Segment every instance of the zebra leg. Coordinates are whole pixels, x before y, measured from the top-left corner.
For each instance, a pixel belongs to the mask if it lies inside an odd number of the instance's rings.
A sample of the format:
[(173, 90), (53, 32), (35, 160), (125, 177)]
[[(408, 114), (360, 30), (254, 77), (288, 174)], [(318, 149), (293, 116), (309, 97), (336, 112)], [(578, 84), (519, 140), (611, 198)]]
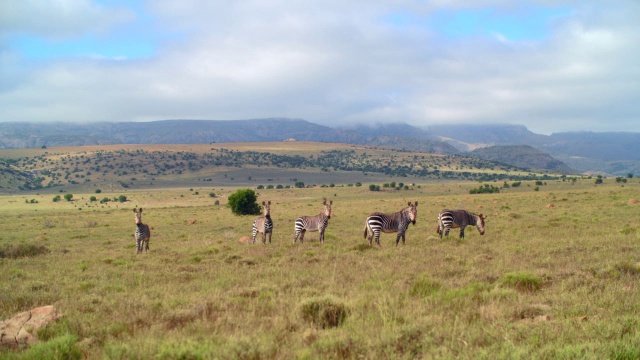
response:
[(466, 226), (461, 226), (460, 235), (460, 239), (464, 239), (464, 231)]
[(300, 236), (299, 239), (302, 244), (303, 242), (306, 231), (306, 229), (302, 229), (300, 232)]
[(447, 236), (448, 238), (450, 229), (448, 226), (445, 230), (445, 236)]
[(148, 254), (149, 248), (149, 240), (148, 238), (145, 242), (145, 250)]
[(381, 231), (377, 230), (375, 232), (375, 241), (378, 247), (380, 247), (380, 243), (379, 239), (380, 237), (380, 232)]
[(269, 238), (268, 236), (269, 240), (270, 245), (271, 244), (272, 234), (272, 232), (269, 232)]
[(318, 232), (320, 232), (319, 238), (319, 242), (322, 243), (324, 243), (324, 229), (322, 229)]

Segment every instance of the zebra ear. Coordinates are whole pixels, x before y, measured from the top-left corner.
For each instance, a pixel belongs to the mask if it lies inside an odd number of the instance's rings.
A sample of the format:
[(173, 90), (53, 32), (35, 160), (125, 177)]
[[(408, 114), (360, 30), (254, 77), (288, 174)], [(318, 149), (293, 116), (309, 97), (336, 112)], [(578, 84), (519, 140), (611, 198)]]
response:
[(140, 207), (139, 212), (142, 213), (143, 209), (141, 208)]
[(269, 206), (271, 203), (270, 199), (267, 203)]
[(265, 201), (262, 201), (262, 205), (264, 206), (265, 205)]
[(133, 210), (134, 213), (137, 213), (137, 209), (135, 207)]
[(417, 209), (418, 203), (418, 201), (415, 202), (415, 206)]
[(331, 205), (332, 205), (332, 200), (328, 203)]

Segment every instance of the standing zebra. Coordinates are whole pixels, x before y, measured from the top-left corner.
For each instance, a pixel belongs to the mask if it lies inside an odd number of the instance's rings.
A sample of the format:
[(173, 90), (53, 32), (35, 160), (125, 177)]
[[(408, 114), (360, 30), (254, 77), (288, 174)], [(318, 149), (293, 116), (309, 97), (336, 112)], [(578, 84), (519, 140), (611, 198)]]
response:
[(396, 245), (397, 247), (401, 237), (404, 246), (405, 242), (405, 233), (410, 223), (416, 224), (418, 202), (416, 200), (415, 204), (409, 202), (407, 207), (397, 212), (390, 214), (376, 212), (367, 217), (364, 230), (364, 237), (366, 240), (368, 232), (370, 233), (368, 239), (371, 246), (374, 238), (377, 245), (380, 246), (379, 238), (381, 232), (388, 233), (397, 232)]
[(253, 224), (253, 236), (252, 243), (255, 244), (257, 233), (263, 233), (262, 240), (263, 244), (266, 244), (267, 233), (269, 236), (269, 243), (271, 243), (271, 240), (273, 228), (273, 224), (270, 213), (270, 208), (271, 200), (266, 203), (263, 201), (262, 203), (264, 216), (256, 218)]
[(463, 210), (445, 210), (441, 211), (438, 217), (438, 227), (437, 231), (442, 239), (443, 233), (447, 237), (451, 228), (460, 228), (460, 238), (464, 240), (464, 231), (466, 226), (471, 225), (476, 226), (480, 234), (484, 236), (485, 230), (485, 223), (484, 221), (487, 217), (480, 214), (479, 215)]
[(324, 238), (325, 230), (328, 225), (332, 212), (331, 206), (333, 205), (331, 200), (328, 204), (325, 198), (323, 202), (324, 207), (322, 212), (318, 215), (314, 216), (300, 216), (295, 222), (295, 232), (293, 241), (295, 244), (299, 236), (300, 238), (300, 242), (303, 243), (304, 237), (306, 231), (319, 231), (319, 239), (320, 243), (324, 243)]
[(135, 214), (135, 220), (136, 226), (135, 237), (136, 241), (137, 253), (142, 253), (143, 244), (147, 253), (149, 251), (150, 229), (148, 225), (142, 223), (141, 217), (143, 209), (142, 208), (138, 209), (134, 208), (133, 211)]

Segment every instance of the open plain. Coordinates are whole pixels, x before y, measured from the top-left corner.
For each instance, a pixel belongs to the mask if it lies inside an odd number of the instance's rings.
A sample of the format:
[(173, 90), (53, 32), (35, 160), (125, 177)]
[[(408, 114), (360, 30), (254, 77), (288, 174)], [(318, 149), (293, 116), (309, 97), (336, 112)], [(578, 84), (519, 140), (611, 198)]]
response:
[[(360, 186), (338, 183), (332, 187), (255, 189), (259, 202), (270, 199), (274, 228), (272, 244), (242, 244), (237, 240), (250, 235), (254, 216), (235, 216), (226, 205), (227, 197), (239, 187), (206, 182), (192, 187), (104, 189), (97, 195), (92, 186), (78, 187), (70, 201), (52, 201), (56, 189), (0, 195), (0, 319), (43, 305), (55, 305), (64, 317), (38, 334), (39, 343), (25, 351), (0, 350), (2, 358), (78, 357), (120, 359), (174, 358), (303, 359), (334, 358), (496, 358), (635, 359), (640, 357), (640, 247), (639, 214), (640, 182), (636, 177), (623, 184), (608, 178), (596, 186), (593, 179), (581, 178), (575, 181), (549, 180), (538, 186), (531, 180), (492, 194), (468, 194), (479, 182), (441, 180), (424, 182), (412, 179), (409, 188), (371, 191), (366, 181)], [(363, 239), (364, 219), (373, 211), (396, 212), (410, 201), (419, 201), (417, 223), (408, 228), (406, 244), (395, 247), (395, 234), (382, 234), (380, 249)], [(484, 237), (471, 226), (461, 241), (456, 230), (441, 240), (436, 233), (436, 215), (444, 208), (461, 208), (488, 216)], [(318, 215), (325, 197), (334, 204), (324, 246), (318, 243), (318, 233), (307, 233), (304, 243), (293, 244), (294, 221), (300, 215)], [(133, 207), (144, 208), (142, 221), (151, 227), (150, 252), (135, 254)], [(90, 201), (91, 196), (115, 198), (124, 193), (127, 201)]]

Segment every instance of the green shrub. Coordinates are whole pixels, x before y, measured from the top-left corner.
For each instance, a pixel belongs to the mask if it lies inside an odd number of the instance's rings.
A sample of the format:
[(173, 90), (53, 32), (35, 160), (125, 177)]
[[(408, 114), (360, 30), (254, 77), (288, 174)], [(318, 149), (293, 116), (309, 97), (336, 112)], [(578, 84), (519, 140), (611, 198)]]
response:
[(321, 328), (330, 328), (340, 326), (346, 319), (348, 315), (348, 311), (345, 305), (336, 301), (330, 297), (324, 297), (322, 298), (312, 298), (302, 303), (300, 312), (301, 310), (302, 319)]
[(259, 215), (261, 212), (260, 206), (257, 203), (257, 195), (253, 190), (249, 189), (239, 189), (233, 194), (228, 197), (228, 203), (233, 213), (237, 215)]
[(73, 194), (67, 193), (69, 194), (65, 194), (64, 197), (64, 199), (67, 201), (72, 201), (73, 197)]

